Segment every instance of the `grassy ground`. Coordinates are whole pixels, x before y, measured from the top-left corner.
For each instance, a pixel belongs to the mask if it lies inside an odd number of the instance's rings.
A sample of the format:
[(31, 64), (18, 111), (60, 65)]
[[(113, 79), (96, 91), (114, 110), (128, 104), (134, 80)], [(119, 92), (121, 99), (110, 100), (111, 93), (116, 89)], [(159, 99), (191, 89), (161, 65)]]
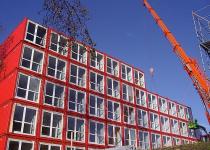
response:
[(210, 142), (197, 142), (199, 143), (190, 144), (182, 145), (174, 147), (162, 148), (157, 150), (210, 150)]

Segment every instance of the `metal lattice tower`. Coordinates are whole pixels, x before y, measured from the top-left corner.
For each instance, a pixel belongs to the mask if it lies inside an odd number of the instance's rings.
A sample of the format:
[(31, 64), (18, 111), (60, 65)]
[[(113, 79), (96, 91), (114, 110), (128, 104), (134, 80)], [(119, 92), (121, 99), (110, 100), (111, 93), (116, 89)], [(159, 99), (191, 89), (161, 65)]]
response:
[(192, 13), (195, 29), (196, 35), (198, 39), (199, 43), (200, 53), (203, 67), (204, 71), (210, 70), (210, 5), (208, 5), (196, 11), (193, 11)]

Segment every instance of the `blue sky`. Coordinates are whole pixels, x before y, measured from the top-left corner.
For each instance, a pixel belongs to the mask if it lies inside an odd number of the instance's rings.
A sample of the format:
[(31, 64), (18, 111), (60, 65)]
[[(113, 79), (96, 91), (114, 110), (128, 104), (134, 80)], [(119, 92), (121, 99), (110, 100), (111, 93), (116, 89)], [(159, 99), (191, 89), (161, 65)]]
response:
[[(190, 79), (184, 70), (179, 60), (173, 52), (171, 46), (155, 23), (151, 16), (143, 6), (141, 0), (82, 0), (83, 3), (89, 8), (91, 20), (87, 23), (93, 39), (98, 43), (96, 47), (100, 50), (120, 59), (141, 69), (145, 72), (147, 88), (152, 91), (156, 92), (161, 95), (185, 104), (192, 107), (194, 117), (203, 125), (204, 125), (210, 129), (205, 116), (204, 110), (197, 92), (194, 88)], [(209, 0), (178, 0), (174, 1), (164, 0), (154, 1), (156, 0), (150, 0), (152, 5), (184, 48), (187, 54), (195, 58), (200, 62), (198, 43), (195, 35), (193, 22), (192, 19), (192, 10), (196, 10), (203, 7), (209, 3)], [(1, 0), (0, 11), (0, 24), (4, 25), (5, 30), (0, 38), (0, 43), (6, 37), (25, 16), (35, 21), (41, 22), (42, 18), (37, 12), (41, 9), (42, 0), (31, 1), (27, 0), (21, 0), (17, 1), (11, 0)], [(153, 79), (149, 73), (149, 67), (153, 67), (155, 71)]]

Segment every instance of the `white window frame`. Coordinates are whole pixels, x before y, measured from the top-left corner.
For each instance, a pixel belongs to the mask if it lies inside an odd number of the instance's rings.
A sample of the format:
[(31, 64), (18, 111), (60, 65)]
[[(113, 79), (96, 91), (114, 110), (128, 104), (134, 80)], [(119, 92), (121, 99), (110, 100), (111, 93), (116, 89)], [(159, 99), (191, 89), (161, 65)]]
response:
[[(64, 36), (55, 32), (52, 31), (50, 35), (50, 43), (49, 48), (50, 50), (60, 54), (64, 56), (67, 56), (68, 52), (68, 39)], [(52, 34), (53, 34), (57, 36), (57, 40), (56, 43), (53, 43), (52, 40)], [(66, 46), (65, 47), (61, 45), (61, 41), (59, 41), (63, 38), (65, 41), (66, 39)], [(56, 46), (58, 48), (56, 50), (52, 49), (52, 45)], [(60, 49), (62, 49), (61, 53), (60, 50)]]
[(169, 110), (169, 114), (173, 116), (177, 116), (177, 111), (176, 104), (173, 102), (169, 102), (168, 104)]
[[(161, 139), (161, 135), (160, 134), (152, 133), (151, 134), (151, 139), (152, 145), (152, 149), (161, 148), (162, 146)], [(153, 135), (154, 137), (155, 141), (153, 144), (152, 137)], [(158, 138), (159, 135), (159, 140)]]
[[(84, 114), (85, 112), (86, 98), (86, 93), (82, 91), (70, 88), (69, 87), (69, 91), (68, 104), (68, 110)], [(80, 93), (84, 95), (84, 99), (81, 101), (84, 103), (80, 104), (82, 103), (78, 103), (78, 93)], [(70, 100), (71, 96), (70, 91), (72, 91), (70, 90), (75, 91), (75, 102), (71, 101)], [(70, 103), (74, 103), (75, 105), (75, 109), (74, 110), (70, 108)]]
[[(109, 57), (107, 57), (107, 64), (106, 68), (107, 66), (106, 71), (107, 73), (113, 75), (117, 77), (119, 77), (119, 62)], [(108, 58), (110, 60), (111, 66), (110, 68), (108, 65)], [(108, 67), (111, 71), (112, 72), (108, 72)], [(118, 64), (114, 67), (114, 63)]]
[[(132, 69), (133, 68), (129, 66), (124, 64), (121, 64), (121, 77), (122, 79), (132, 83), (133, 81), (133, 77), (132, 74), (133, 76)], [(123, 69), (122, 69), (124, 65), (125, 69), (125, 71), (123, 74)], [(129, 68), (131, 71), (129, 73), (128, 70)], [(122, 76), (125, 75), (125, 78)]]
[[(13, 107), (13, 115), (11, 119), (11, 123), (12, 125), (10, 131), (14, 133), (22, 134), (27, 135), (34, 135), (36, 134), (36, 130), (37, 116), (38, 109), (30, 106), (27, 106), (19, 104), (15, 104)], [(26, 109), (30, 109), (36, 111), (33, 122), (31, 123), (25, 121), (26, 117), (25, 119), (26, 115)], [(22, 121), (17, 121), (17, 120), (15, 121), (14, 119), (15, 115), (15, 111), (17, 106), (20, 107), (22, 107), (23, 108)], [(13, 130), (14, 122), (22, 123), (21, 124), (21, 131), (11, 131)], [(30, 125), (31, 125), (31, 131), (32, 129), (34, 130), (30, 132), (32, 133), (26, 133), (22, 132), (24, 131), (24, 126), (25, 124)]]
[(161, 131), (164, 132), (170, 133), (170, 119), (168, 117), (164, 116), (160, 116), (161, 127)]
[(135, 89), (136, 103), (136, 104), (140, 106), (147, 107), (147, 101), (146, 98), (147, 100), (146, 95), (146, 91), (141, 90), (139, 89)]
[[(54, 56), (50, 55), (48, 57), (47, 75), (47, 76), (60, 80), (65, 81), (66, 79), (66, 74), (67, 62)], [(53, 68), (49, 67), (49, 63), (50, 57), (54, 59), (55, 59), (55, 68)], [(62, 71), (60, 70), (58, 70), (58, 61), (60, 61), (66, 64), (65, 65), (65, 66)], [(48, 71), (49, 73), (49, 69), (54, 71), (55, 72), (54, 76), (50, 75), (49, 75)], [(60, 74), (59, 77), (57, 77), (58, 73)]]
[(179, 125), (178, 120), (174, 119), (171, 119), (171, 131), (174, 135), (175, 134), (179, 135)]
[[(104, 145), (105, 143), (105, 127), (104, 123), (92, 120), (89, 121), (89, 127), (90, 125), (89, 130), (89, 143), (97, 144), (100, 145)], [(98, 134), (97, 127), (98, 129), (98, 124), (104, 125), (103, 126), (103, 135), (99, 135)], [(90, 126), (91, 122), (95, 124), (95, 133), (93, 133), (95, 134), (91, 133), (90, 129), (91, 131), (91, 124)], [(90, 138), (91, 135), (95, 137), (95, 140), (94, 141), (96, 142), (92, 142), (91, 143)], [(99, 136), (102, 138), (103, 138), (103, 143), (99, 143)]]
[[(112, 96), (110, 97), (120, 98), (120, 85), (119, 81), (115, 80), (111, 78), (107, 78), (107, 95)], [(111, 82), (111, 88), (108, 87), (108, 83), (109, 81), (108, 80), (112, 81)], [(114, 89), (114, 83), (118, 84), (117, 85), (117, 87), (118, 88)], [(111, 90), (112, 94), (109, 94), (108, 90)]]
[[(96, 91), (100, 93), (104, 93), (104, 76), (98, 73), (91, 71), (90, 72), (90, 78), (89, 76), (90, 80), (90, 89)], [(91, 74), (96, 74), (94, 75), (95, 77), (95, 81), (93, 81), (95, 82), (91, 81)], [(101, 81), (100, 80), (98, 84), (98, 79), (97, 81), (98, 77), (100, 77), (101, 78), (102, 76), (102, 80)], [(92, 87), (93, 85), (94, 89)]]
[[(132, 128), (129, 128), (125, 127), (124, 130), (124, 138), (125, 144), (123, 145), (127, 145), (126, 143), (126, 139), (128, 141), (128, 145), (133, 145), (132, 144), (134, 141), (134, 146), (136, 146), (136, 141), (137, 143), (136, 138), (136, 130)], [(135, 135), (133, 136), (135, 136), (134, 139), (136, 140), (132, 140), (131, 137), (131, 131), (134, 131)], [(126, 137), (126, 130), (128, 130), (128, 140)]]
[(193, 120), (191, 108), (190, 107), (186, 107), (185, 109), (186, 115), (186, 120), (190, 121)]
[(66, 150), (85, 150), (85, 148), (76, 146), (66, 146)]
[[(96, 51), (94, 55), (90, 55), (90, 66), (97, 69), (101, 71), (104, 71), (104, 55), (101, 53), (97, 52)], [(99, 57), (103, 58), (100, 60), (99, 59), (98, 61)]]
[[(47, 81), (45, 82), (45, 86), (44, 101), (44, 105), (47, 105), (60, 108), (64, 108), (64, 102), (65, 90), (65, 86), (60, 85), (52, 82)], [(46, 93), (47, 85), (48, 83), (53, 85), (53, 91), (52, 95), (47, 95)], [(63, 93), (61, 97), (60, 99), (60, 97), (56, 97), (55, 95), (56, 91), (56, 87), (60, 87), (63, 88)], [(45, 100), (46, 96), (52, 98), (52, 105), (45, 102)], [(55, 99), (57, 99), (59, 103), (57, 104), (58, 106), (55, 105)]]
[(173, 144), (174, 146), (179, 145), (181, 145), (181, 141), (180, 138), (174, 137), (171, 139), (173, 140)]
[[(55, 139), (62, 139), (63, 122), (63, 114), (56, 112), (51, 111), (43, 110), (42, 115), (41, 131), (41, 136), (43, 137), (49, 137)], [(61, 128), (57, 127), (53, 127), (53, 119), (55, 118), (53, 118), (55, 114), (61, 116), (60, 127)], [(43, 125), (44, 115), (44, 113), (50, 113), (51, 115), (50, 126)], [(43, 127), (45, 127), (49, 128), (50, 131), (49, 136), (47, 135), (43, 135), (42, 133)], [(52, 137), (52, 130), (55, 129), (56, 131), (55, 130), (56, 134), (57, 134), (58, 134), (58, 130), (60, 130), (60, 136), (58, 137)], [(56, 135), (54, 135), (56, 136), (58, 135)]]
[(9, 138), (7, 144), (7, 148), (5, 149), (9, 150), (9, 145), (11, 141), (16, 142), (18, 142), (19, 143), (18, 150), (21, 150), (22, 146), (23, 143), (32, 144), (32, 149), (29, 150), (34, 150), (34, 141), (28, 141), (24, 140), (16, 139)]
[(179, 121), (180, 133), (182, 136), (188, 137), (188, 130), (187, 123), (185, 122)]
[[(72, 84), (82, 87), (86, 87), (86, 69), (77, 65), (73, 64), (71, 64), (70, 69), (70, 77), (69, 82)], [(76, 67), (76, 76), (72, 75), (72, 70), (71, 72), (72, 66)], [(82, 78), (80, 77), (79, 76), (80, 68), (82, 71), (83, 69), (85, 73), (84, 74)], [(76, 83), (72, 82), (71, 80), (72, 76), (74, 78), (76, 78)]]
[[(145, 127), (143, 128), (148, 128), (149, 124), (148, 117), (148, 112), (144, 110), (140, 109), (137, 109), (137, 114), (138, 126)], [(144, 114), (146, 115), (143, 115)]]
[[(86, 124), (85, 119), (72, 116), (67, 116), (67, 131), (66, 136), (67, 140), (70, 140), (78, 142), (84, 142), (85, 140), (85, 122)], [(74, 120), (74, 130), (69, 130), (69, 127), (68, 129), (69, 125), (69, 121), (68, 120), (69, 118), (73, 118)], [(83, 131), (77, 131), (77, 127), (78, 121), (83, 121), (84, 122), (83, 127)], [(76, 139), (77, 135), (78, 134), (83, 134), (83, 140), (78, 140)], [(71, 132), (71, 138), (68, 138), (68, 132)], [(72, 138), (73, 135), (73, 140)]]
[[(92, 116), (103, 118), (104, 118), (105, 114), (104, 103), (104, 98), (91, 94), (90, 93), (89, 100), (89, 114)], [(94, 107), (91, 106), (91, 97), (94, 97), (95, 103), (94, 102)], [(102, 105), (101, 103), (102, 107), (103, 108), (98, 107), (98, 101), (101, 100), (102, 100)], [(91, 109), (94, 109), (95, 114), (93, 114), (91, 113)]]
[(148, 99), (148, 107), (154, 110), (158, 111), (158, 107), (157, 96), (151, 93), (147, 93)]
[[(108, 138), (108, 145), (117, 146), (121, 146), (122, 144), (122, 136), (121, 127), (116, 125), (110, 124), (108, 124), (107, 129), (108, 134), (107, 132), (108, 136), (107, 134)], [(114, 132), (112, 132), (113, 136), (110, 136), (109, 133), (109, 127), (112, 127), (112, 131)], [(113, 139), (113, 143), (115, 144), (110, 144), (109, 142), (109, 138)], [(118, 134), (120, 135), (116, 135), (116, 128), (119, 128), (120, 129)], [(121, 139), (118, 139), (119, 138)]]
[[(139, 146), (142, 150), (146, 150), (150, 149), (150, 136), (149, 132), (145, 131), (143, 131), (139, 130), (138, 133), (139, 139), (139, 141), (138, 144), (139, 142)], [(140, 133), (142, 133), (142, 139), (143, 139), (141, 142)], [(147, 138), (146, 136), (147, 133)]]
[[(28, 70), (41, 74), (43, 69), (43, 68), (44, 52), (41, 51), (30, 46), (24, 44), (22, 50), (22, 54), (21, 59), (20, 66), (25, 69)], [(39, 53), (42, 54), (42, 58), (40, 62), (40, 63), (35, 62), (33, 61), (34, 57), (35, 50), (38, 54)], [(23, 58), (25, 50), (25, 48), (27, 48), (31, 50), (31, 56), (30, 60), (26, 58)], [(31, 62), (30, 63), (30, 64), (29, 68), (25, 66), (23, 66), (23, 61)], [(32, 70), (32, 65), (34, 64), (38, 65), (38, 71)]]
[(177, 110), (178, 114), (178, 117), (184, 119), (185, 119), (185, 111), (184, 106), (178, 105), (178, 112)]
[(159, 104), (159, 108), (160, 112), (168, 114), (168, 107), (167, 100), (165, 98), (159, 97), (158, 98)]
[[(34, 44), (45, 48), (46, 44), (46, 39), (48, 30), (47, 32), (47, 30), (48, 29), (43, 26), (41, 26), (41, 25), (34, 22), (30, 20), (28, 20), (27, 23), (26, 27), (25, 36), (25, 40)], [(41, 38), (42, 37), (38, 37), (37, 34), (38, 27), (40, 27), (46, 30), (46, 32), (44, 37), (42, 41), (43, 41), (43, 45), (37, 44), (36, 41), (37, 38)], [(33, 35), (33, 37), (34, 35), (33, 41), (30, 40), (26, 38), (27, 37), (27, 33), (28, 34), (32, 35), (31, 33), (28, 33), (28, 29), (29, 23), (31, 23), (35, 25), (35, 31)]]
[[(132, 103), (134, 103), (134, 91), (132, 86), (128, 85), (123, 83), (122, 86), (122, 96), (123, 100), (128, 101)], [(125, 92), (124, 90), (125, 88)]]
[[(15, 97), (26, 100), (32, 102), (38, 103), (39, 101), (40, 95), (41, 79), (40, 79), (36, 77), (21, 73), (19, 73), (18, 76), (16, 87), (16, 95)], [(34, 79), (39, 80), (38, 91), (34, 91), (29, 89), (31, 83), (30, 82), (31, 78)], [(19, 87), (20, 78), (21, 74), (22, 76), (26, 76), (27, 78), (27, 82), (26, 89), (21, 87)], [(21, 97), (17, 95), (18, 93), (18, 89), (23, 90), (26, 92), (25, 97)], [(32, 99), (34, 100), (29, 100), (28, 98), (29, 92), (33, 92), (33, 94), (37, 94), (32, 97), (36, 96), (35, 97), (35, 98)]]
[[(87, 64), (87, 48), (85, 46), (78, 43), (73, 43), (72, 45), (71, 54), (71, 59), (72, 59), (81, 63), (86, 64)], [(75, 44), (77, 45), (77, 52), (75, 52), (74, 53), (73, 48)], [(85, 51), (82, 56), (80, 53), (82, 46), (83, 47)], [(77, 55), (77, 56), (76, 60), (74, 57), (73, 59), (73, 53)]]
[[(121, 120), (121, 112), (120, 103), (110, 100), (108, 100), (107, 103), (107, 118), (110, 120), (112, 120), (120, 122)], [(109, 108), (109, 102), (110, 102), (112, 106), (111, 107), (113, 108), (110, 108), (114, 111), (110, 111)], [(117, 108), (115, 112), (115, 105), (118, 105), (119, 106), (118, 109)], [(112, 114), (112, 118), (109, 118), (109, 113)], [(116, 119), (117, 118), (119, 119)]]
[(41, 145), (47, 145), (48, 146), (48, 150), (51, 150), (52, 146), (55, 146), (60, 148), (60, 150), (61, 150), (61, 148), (62, 146), (57, 144), (45, 143), (43, 143), (43, 142), (39, 144), (39, 150), (41, 150)]
[(140, 86), (141, 87), (145, 88), (144, 74), (141, 72), (137, 70), (134, 70), (134, 82), (135, 84)]
[[(123, 105), (123, 117), (124, 123), (135, 125), (136, 121), (135, 120), (135, 108), (127, 105)], [(124, 114), (127, 113), (125, 111), (125, 107), (126, 107), (128, 111), (128, 115)], [(126, 123), (125, 118), (126, 117), (128, 121)], [(134, 110), (130, 112), (130, 109), (132, 109)]]
[(150, 116), (150, 128), (154, 130), (160, 131), (160, 126), (159, 119), (159, 115), (155, 113), (150, 112), (149, 114), (150, 114), (149, 118)]
[(172, 141), (171, 136), (163, 135), (162, 134), (163, 147), (167, 147), (172, 146)]

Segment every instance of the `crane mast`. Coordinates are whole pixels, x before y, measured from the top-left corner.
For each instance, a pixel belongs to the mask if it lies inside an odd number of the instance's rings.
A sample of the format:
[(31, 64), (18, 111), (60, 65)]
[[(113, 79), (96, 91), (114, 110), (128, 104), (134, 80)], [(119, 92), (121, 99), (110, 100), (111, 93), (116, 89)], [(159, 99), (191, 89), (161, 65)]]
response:
[(181, 61), (185, 70), (188, 74), (192, 81), (194, 86), (198, 92), (204, 105), (205, 110), (206, 114), (209, 123), (210, 125), (210, 115), (208, 111), (209, 108), (210, 110), (210, 86), (209, 81), (207, 77), (200, 68), (196, 60), (190, 57), (186, 54), (184, 49), (181, 46), (174, 36), (167, 27), (163, 21), (156, 12), (151, 6), (148, 2), (147, 0), (143, 0), (144, 5), (148, 10), (154, 19), (157, 24), (160, 28), (170, 43), (175, 53)]

